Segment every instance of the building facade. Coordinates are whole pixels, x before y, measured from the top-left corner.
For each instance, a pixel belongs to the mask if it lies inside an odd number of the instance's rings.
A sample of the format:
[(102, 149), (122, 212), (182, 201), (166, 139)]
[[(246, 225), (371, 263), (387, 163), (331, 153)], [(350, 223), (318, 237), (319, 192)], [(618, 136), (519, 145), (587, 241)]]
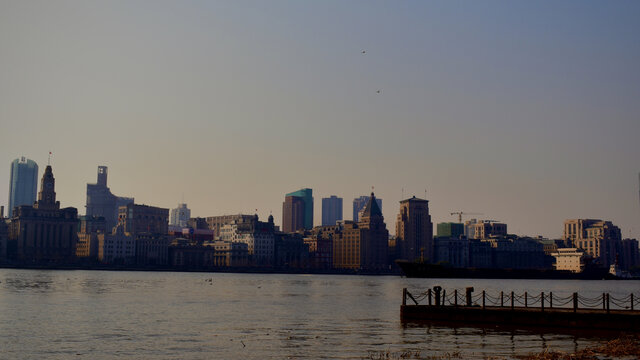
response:
[(107, 264), (126, 265), (131, 265), (136, 263), (136, 244), (134, 236), (130, 233), (126, 232), (123, 224), (118, 224), (113, 230), (113, 232), (107, 234), (103, 233), (98, 234), (98, 260), (103, 263)]
[(464, 225), (461, 223), (446, 222), (448, 223), (437, 223), (437, 237), (459, 238), (465, 235), (464, 229)]
[(579, 273), (583, 271), (585, 264), (585, 256), (584, 251), (580, 250), (576, 248), (558, 248), (557, 251), (551, 254), (555, 259), (554, 270), (570, 271), (575, 273)]
[(491, 237), (500, 236), (507, 236), (507, 225), (503, 223), (493, 221), (485, 220), (481, 220), (479, 221), (468, 225), (468, 238), (473, 239), (487, 239)]
[(56, 201), (55, 182), (51, 166), (47, 166), (41, 181), (41, 190), (38, 195), (38, 199), (33, 206), (23, 205), (16, 207), (11, 219), (9, 230), (9, 240), (15, 248), (15, 258), (20, 261), (32, 263), (65, 263), (72, 262), (75, 258), (77, 238), (77, 228), (78, 224), (77, 209), (71, 207), (60, 209), (60, 202)]
[[(369, 196), (361, 196), (359, 197), (354, 199), (353, 202), (353, 214), (352, 218), (353, 222), (358, 222), (360, 218), (359, 214), (364, 208), (369, 200)], [(376, 198), (377, 205), (380, 210), (382, 209), (382, 199)]]
[(169, 225), (175, 226), (186, 227), (188, 226), (188, 223), (191, 216), (191, 212), (186, 203), (178, 204), (178, 207), (171, 210), (171, 215)]
[(621, 243), (622, 239), (620, 229), (610, 221), (606, 221), (593, 219), (571, 219), (564, 222), (564, 239), (571, 242), (572, 246), (585, 251), (585, 253), (593, 257), (601, 266), (606, 267), (616, 263), (616, 260), (619, 255), (625, 256), (621, 253), (622, 248)]
[[(314, 210), (314, 201), (312, 193), (312, 189), (304, 188), (287, 194), (286, 193), (285, 197), (296, 197), (302, 199), (304, 206), (304, 220), (303, 218), (304, 229), (309, 230), (313, 228)], [(283, 225), (283, 230), (285, 231)]]
[(35, 161), (22, 157), (19, 159), (15, 159), (11, 164), (10, 172), (9, 193), (8, 216), (10, 219), (16, 206), (24, 205), (33, 206), (37, 196), (38, 166)]
[(104, 217), (80, 216), (79, 218), (78, 233), (78, 239), (76, 249), (76, 257), (80, 258), (84, 258), (88, 260), (98, 260), (99, 244), (98, 234), (106, 233), (106, 222)]
[(258, 220), (258, 216), (256, 214), (252, 219), (236, 221), (233, 223), (222, 226), (221, 231), (220, 240), (235, 243), (243, 243), (247, 245), (251, 264), (259, 266), (273, 266), (275, 258), (275, 243), (273, 217), (270, 217), (268, 222), (262, 222)]
[[(381, 211), (373, 193), (364, 208), (360, 213), (360, 221), (357, 223), (350, 221), (344, 221), (333, 228), (332, 240), (333, 242), (333, 267), (339, 269), (370, 270), (377, 270), (388, 269), (388, 248), (389, 234)], [(331, 231), (329, 227), (322, 227), (328, 231)]]
[(396, 223), (396, 245), (400, 258), (411, 261), (418, 259), (433, 262), (433, 228), (427, 200), (420, 199), (415, 197), (400, 201), (400, 209)]
[(322, 198), (322, 226), (326, 226), (335, 225), (339, 221), (343, 220), (343, 199), (333, 195), (328, 198)]
[[(206, 224), (206, 228), (214, 231), (214, 238), (220, 237), (220, 231), (222, 226), (226, 225), (231, 224), (237, 221), (242, 222), (250, 221), (255, 218), (255, 215), (243, 214), (237, 214), (235, 215), (227, 215), (206, 217), (204, 220)], [(192, 227), (195, 229), (200, 227)], [(199, 219), (198, 217), (194, 219)]]
[(120, 197), (112, 194), (107, 184), (108, 167), (104, 166), (98, 166), (97, 181), (95, 184), (87, 184), (86, 207), (86, 215), (96, 217), (105, 217), (106, 231), (111, 232), (113, 228), (118, 222), (118, 212), (120, 207), (134, 203), (134, 199), (127, 197)]
[(305, 204), (303, 199), (299, 197), (295, 196), (286, 196), (283, 205), (283, 231), (289, 233), (294, 232), (305, 229)]

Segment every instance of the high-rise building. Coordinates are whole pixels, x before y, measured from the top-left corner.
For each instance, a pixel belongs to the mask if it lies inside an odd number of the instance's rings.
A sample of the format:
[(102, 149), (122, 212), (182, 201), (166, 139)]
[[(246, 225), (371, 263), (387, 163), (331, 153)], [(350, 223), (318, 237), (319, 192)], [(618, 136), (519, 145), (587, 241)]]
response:
[[(353, 216), (352, 218), (354, 222), (358, 222), (359, 220), (359, 214), (365, 206), (369, 200), (369, 196), (361, 196), (359, 197), (354, 199), (353, 202)], [(376, 201), (379, 209), (382, 210), (382, 199), (376, 198)]]
[(331, 197), (322, 199), (322, 225), (324, 226), (335, 225), (337, 221), (343, 220), (343, 199), (333, 195)]
[(283, 205), (283, 232), (289, 233), (304, 229), (305, 209), (305, 204), (303, 199), (299, 197), (295, 196), (286, 196)]
[(287, 197), (291, 196), (301, 198), (304, 204), (304, 221), (303, 219), (304, 229), (309, 230), (313, 228), (314, 210), (314, 200), (312, 194), (312, 189), (304, 188), (299, 190), (285, 195)]
[(400, 211), (397, 217), (396, 226), (396, 244), (400, 258), (410, 261), (421, 258), (429, 261), (433, 261), (433, 227), (428, 206), (428, 200), (419, 199), (414, 196), (412, 198), (400, 201)]
[(118, 222), (118, 211), (119, 207), (134, 203), (134, 198), (123, 197), (119, 197), (113, 194), (107, 186), (107, 180), (108, 168), (105, 166), (98, 166), (97, 180), (97, 184), (87, 184), (86, 211), (86, 216), (101, 217), (105, 217), (106, 232), (111, 232), (113, 228)]
[(15, 257), (19, 260), (31, 263), (43, 262), (50, 263), (63, 263), (71, 261), (75, 258), (78, 225), (77, 209), (71, 207), (60, 209), (60, 202), (56, 201), (55, 184), (51, 166), (47, 165), (41, 181), (41, 189), (38, 195), (38, 199), (33, 206), (23, 205), (16, 207), (12, 217), (9, 232), (9, 238), (15, 245)]
[(350, 221), (341, 222), (334, 226), (322, 227), (326, 230), (332, 232), (331, 236), (333, 243), (333, 268), (379, 270), (388, 268), (388, 244), (389, 236), (383, 216), (373, 192), (364, 208), (360, 213), (360, 221), (357, 223)]
[(187, 227), (190, 218), (191, 212), (189, 208), (187, 208), (187, 204), (183, 203), (177, 205), (179, 206), (171, 210), (171, 214), (170, 221), (169, 225), (183, 227)]
[(21, 157), (20, 159), (16, 159), (11, 163), (10, 176), (10, 180), (8, 212), (8, 217), (11, 218), (15, 207), (22, 205), (26, 205), (33, 206), (36, 199), (38, 175), (38, 165), (32, 160)]

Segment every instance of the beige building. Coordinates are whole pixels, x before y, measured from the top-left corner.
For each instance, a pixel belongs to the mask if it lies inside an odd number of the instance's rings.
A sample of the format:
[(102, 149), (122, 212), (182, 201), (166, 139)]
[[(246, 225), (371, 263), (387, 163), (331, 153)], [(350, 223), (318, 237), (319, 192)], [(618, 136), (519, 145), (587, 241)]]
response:
[(472, 224), (468, 224), (469, 239), (487, 239), (492, 237), (503, 236), (507, 236), (507, 225), (503, 223), (493, 221), (483, 220), (480, 221)]
[(370, 198), (364, 209), (360, 212), (360, 221), (356, 223), (352, 221), (346, 221), (337, 226), (321, 228), (329, 230), (333, 227), (333, 267), (340, 269), (364, 269), (369, 270), (388, 269), (388, 241), (389, 235), (380, 209), (373, 193)]
[(206, 217), (205, 220), (207, 225), (209, 229), (214, 231), (214, 238), (218, 238), (221, 234), (220, 230), (224, 225), (231, 224), (237, 221), (240, 222), (244, 222), (249, 221), (255, 218), (255, 215), (237, 214), (235, 215), (227, 215)]
[(608, 267), (616, 262), (616, 257), (622, 248), (621, 243), (621, 231), (617, 226), (613, 225), (611, 221), (607, 221), (592, 219), (572, 219), (564, 221), (564, 239), (570, 241), (573, 247), (584, 250), (585, 253), (595, 258), (603, 267)]
[(396, 242), (397, 252), (400, 258), (411, 261), (422, 258), (431, 262), (434, 260), (433, 237), (433, 226), (429, 212), (428, 201), (414, 197), (400, 201), (400, 211), (397, 217), (396, 226)]
[(570, 272), (578, 273), (583, 271), (585, 263), (585, 252), (576, 248), (560, 248), (556, 250), (558, 251), (551, 254), (556, 260), (554, 267), (557, 270), (572, 271)]
[(111, 234), (106, 234), (102, 233), (98, 234), (98, 260), (103, 263), (110, 264), (134, 264), (136, 259), (136, 247), (134, 235), (124, 231), (124, 224), (119, 224), (114, 228), (114, 232)]

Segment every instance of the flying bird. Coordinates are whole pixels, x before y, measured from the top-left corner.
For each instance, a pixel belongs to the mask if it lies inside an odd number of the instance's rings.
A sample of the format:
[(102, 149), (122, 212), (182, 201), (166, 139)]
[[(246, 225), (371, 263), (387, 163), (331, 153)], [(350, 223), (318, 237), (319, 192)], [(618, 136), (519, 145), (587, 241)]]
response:
[(366, 54), (366, 50), (362, 50), (361, 53), (362, 54)]
[(376, 92), (377, 94), (381, 94), (382, 92), (382, 90), (377, 90)]

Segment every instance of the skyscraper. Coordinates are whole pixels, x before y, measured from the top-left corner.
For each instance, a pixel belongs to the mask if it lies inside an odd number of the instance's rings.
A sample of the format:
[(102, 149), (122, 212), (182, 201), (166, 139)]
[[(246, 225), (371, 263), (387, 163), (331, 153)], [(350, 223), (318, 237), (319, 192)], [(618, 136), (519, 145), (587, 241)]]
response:
[(118, 207), (134, 203), (134, 198), (123, 197), (119, 197), (111, 193), (107, 183), (108, 168), (105, 166), (98, 166), (97, 179), (96, 184), (87, 184), (86, 211), (86, 216), (105, 217), (105, 224), (107, 232), (110, 233), (115, 225), (118, 223)]
[(337, 221), (343, 220), (343, 199), (333, 195), (331, 197), (322, 199), (322, 226), (335, 225)]
[(303, 223), (305, 229), (312, 229), (313, 227), (314, 211), (313, 213), (314, 208), (312, 192), (312, 189), (304, 188), (297, 191), (290, 193), (286, 194), (286, 197), (292, 196), (297, 197), (302, 199), (304, 203), (304, 219)]
[[(369, 200), (371, 198), (368, 196), (360, 196), (359, 198), (355, 198), (353, 201), (353, 221), (358, 223), (359, 219), (359, 214), (365, 206)], [(376, 198), (377, 205), (380, 210), (382, 209), (382, 199)]]
[(187, 204), (182, 203), (177, 205), (179, 206), (171, 210), (170, 222), (169, 225), (175, 226), (186, 227), (188, 222), (190, 218), (190, 210), (187, 206)]
[(286, 196), (283, 205), (283, 230), (285, 233), (294, 232), (305, 228), (304, 224), (305, 214), (305, 204), (303, 199), (299, 197), (295, 196)]
[(11, 218), (15, 207), (22, 205), (33, 205), (36, 199), (38, 174), (38, 165), (32, 160), (21, 157), (20, 159), (16, 159), (11, 163), (9, 196), (8, 217)]
[(411, 261), (422, 257), (426, 260), (433, 261), (433, 228), (427, 200), (420, 199), (413, 196), (412, 198), (400, 201), (400, 211), (397, 217), (396, 228), (396, 243), (399, 248), (399, 258)]

